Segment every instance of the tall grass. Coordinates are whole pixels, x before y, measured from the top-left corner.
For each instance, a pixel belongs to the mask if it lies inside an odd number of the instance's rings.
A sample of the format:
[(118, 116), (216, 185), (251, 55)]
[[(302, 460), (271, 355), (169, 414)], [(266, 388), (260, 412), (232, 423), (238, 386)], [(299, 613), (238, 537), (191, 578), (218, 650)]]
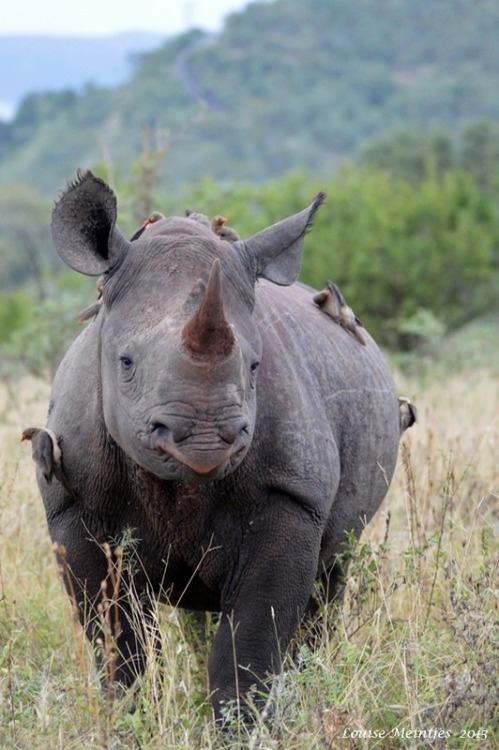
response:
[[(250, 748), (290, 750), (393, 748), (477, 748), (488, 750), (499, 746), (495, 728), (499, 718), (497, 711), (499, 527), (499, 383), (486, 371), (458, 375), (434, 382), (399, 377), (400, 391), (418, 404), (420, 420), (403, 438), (398, 466), (385, 503), (356, 548), (344, 605), (335, 623), (332, 610), (324, 612), (315, 651), (299, 638), (283, 673), (274, 686), (270, 721), (257, 720), (251, 730), (240, 725), (222, 739), (212, 726), (206, 671), (210, 634), (205, 641), (196, 636), (195, 625), (175, 611), (159, 607), (155, 625), (162, 638), (161, 660), (152, 658), (139, 690), (117, 702), (101, 694), (92, 656), (61, 584), (28, 449), (17, 442), (23, 427), (43, 423), (48, 389), (36, 381), (25, 381), (13, 391), (0, 391), (0, 748), (79, 750), (85, 748)], [(147, 644), (153, 654), (155, 637)]]

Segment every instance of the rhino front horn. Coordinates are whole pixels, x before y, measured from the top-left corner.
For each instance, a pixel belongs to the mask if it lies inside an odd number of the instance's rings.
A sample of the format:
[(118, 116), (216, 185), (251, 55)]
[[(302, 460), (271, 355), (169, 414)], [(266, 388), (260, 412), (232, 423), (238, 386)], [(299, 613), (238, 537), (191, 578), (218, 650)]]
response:
[(234, 334), (224, 315), (222, 281), (220, 264), (217, 258), (214, 263), (210, 274), (205, 294), (198, 310), (185, 326), (182, 332), (182, 338), (184, 345), (191, 356), (198, 358), (209, 356), (228, 357), (235, 343)]

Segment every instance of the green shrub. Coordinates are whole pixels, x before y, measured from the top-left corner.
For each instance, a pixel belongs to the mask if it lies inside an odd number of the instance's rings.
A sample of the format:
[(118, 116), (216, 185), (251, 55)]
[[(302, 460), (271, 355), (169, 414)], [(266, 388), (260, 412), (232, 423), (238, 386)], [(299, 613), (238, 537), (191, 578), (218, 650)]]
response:
[(26, 288), (22, 288), (0, 296), (0, 344), (8, 339), (15, 330), (27, 326), (32, 317), (32, 299), (29, 292)]
[[(183, 215), (187, 206), (210, 215), (223, 214), (244, 238), (295, 212), (302, 210), (319, 190), (326, 189), (329, 198), (315, 219), (315, 226), (306, 241), (300, 279), (312, 287), (322, 288), (327, 278), (339, 284), (348, 302), (380, 344), (395, 350), (422, 349), (430, 354), (445, 333), (494, 310), (499, 286), (499, 226), (497, 210), (488, 192), (479, 186), (471, 174), (456, 170), (430, 174), (415, 183), (385, 171), (349, 166), (324, 183), (303, 174), (294, 174), (262, 186), (223, 186), (207, 179), (177, 196), (154, 194), (152, 208), (167, 214)], [(64, 281), (46, 280), (54, 288), (50, 297), (35, 307), (27, 292), (20, 291), (6, 296), (0, 304), (0, 343), (4, 341), (3, 354), (24, 363), (24, 368), (35, 374), (53, 370), (71, 339), (78, 333), (73, 317), (93, 299), (93, 283), (70, 271), (58, 278)], [(119, 202), (123, 203), (120, 223), (128, 234), (134, 225), (132, 205), (136, 204), (137, 189), (120, 180), (117, 190)]]
[(424, 308), (442, 330), (456, 328), (490, 310), (496, 303), (497, 296), (499, 231), (498, 215), (492, 201), (469, 174), (455, 170), (429, 176), (416, 183), (396, 177), (388, 173), (351, 166), (343, 169), (327, 182), (318, 183), (310, 177), (295, 174), (266, 186), (223, 188), (208, 180), (193, 190), (190, 199), (194, 207), (209, 214), (224, 213), (244, 237), (304, 207), (318, 190), (326, 189), (328, 200), (317, 216), (313, 230), (305, 243), (301, 280), (320, 289), (329, 277), (340, 285), (350, 305), (381, 343), (392, 348), (411, 348), (418, 342), (419, 336), (408, 336), (407, 327)]
[(5, 297), (0, 303), (0, 369), (2, 376), (8, 379), (16, 378), (19, 373), (27, 372), (38, 377), (44, 377), (53, 375), (67, 348), (80, 331), (76, 318), (77, 313), (92, 301), (92, 296), (96, 297), (96, 292), (92, 289), (93, 283), (79, 275), (68, 273), (54, 279), (50, 296), (44, 300), (36, 299), (26, 287)]

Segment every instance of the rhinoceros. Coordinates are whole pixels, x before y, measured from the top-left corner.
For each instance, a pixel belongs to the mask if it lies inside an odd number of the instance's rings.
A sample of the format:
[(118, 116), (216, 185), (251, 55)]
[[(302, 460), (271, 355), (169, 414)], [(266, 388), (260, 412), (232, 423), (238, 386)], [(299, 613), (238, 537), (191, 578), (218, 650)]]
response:
[(366, 330), (364, 347), (313, 303), (314, 291), (297, 281), (305, 235), (325, 197), (320, 193), (307, 208), (243, 240), (227, 243), (202, 224), (185, 217), (165, 217), (148, 225), (135, 242), (128, 241), (117, 226), (117, 197), (105, 182), (86, 170), (70, 183), (53, 210), (52, 231), (56, 251), (74, 271), (105, 278), (96, 317), (73, 342), (55, 375), (46, 428), (56, 436), (64, 482), (36, 473), (52, 539), (65, 554), (66, 582), (88, 636), (98, 650), (102, 638), (99, 605), (109, 570), (109, 550), (117, 550), (127, 532), (133, 535), (137, 564), (129, 569), (130, 585), (120, 593), (115, 680), (127, 687), (143, 672), (146, 661), (143, 632), (156, 598), (188, 610), (221, 613), (209, 660), (209, 678), (215, 718), (222, 721), (227, 701), (237, 701), (244, 711), (252, 687), (264, 695), (305, 615), (317, 611), (316, 580), (326, 601), (342, 599), (352, 535), (357, 539), (384, 499), (396, 462), (400, 432), (399, 403), (387, 362)]

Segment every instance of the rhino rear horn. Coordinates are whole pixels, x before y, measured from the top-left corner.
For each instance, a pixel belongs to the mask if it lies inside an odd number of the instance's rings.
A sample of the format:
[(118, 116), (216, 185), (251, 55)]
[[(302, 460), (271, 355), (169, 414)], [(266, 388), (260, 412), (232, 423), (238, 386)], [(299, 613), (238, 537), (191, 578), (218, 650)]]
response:
[(326, 193), (320, 192), (315, 197), (309, 207), (294, 215), (268, 227), (245, 241), (238, 241), (233, 244), (243, 255), (255, 279), (263, 277), (279, 285), (290, 285), (297, 280), (300, 269), (304, 236), (311, 226), (316, 213), (326, 199)]
[(53, 242), (58, 253), (65, 263), (75, 270), (90, 276), (96, 276), (109, 271), (120, 263), (127, 251), (130, 244), (116, 227), (117, 209), (117, 201), (114, 192), (103, 180), (95, 176), (89, 171), (78, 171), (76, 180), (69, 184), (53, 211), (51, 225)]
[(228, 357), (235, 343), (235, 338), (232, 330), (225, 317), (224, 311), (222, 282), (220, 264), (217, 258), (213, 265), (203, 299), (197, 311), (184, 327), (182, 333), (182, 338), (184, 345), (191, 356), (198, 358), (206, 356)]

